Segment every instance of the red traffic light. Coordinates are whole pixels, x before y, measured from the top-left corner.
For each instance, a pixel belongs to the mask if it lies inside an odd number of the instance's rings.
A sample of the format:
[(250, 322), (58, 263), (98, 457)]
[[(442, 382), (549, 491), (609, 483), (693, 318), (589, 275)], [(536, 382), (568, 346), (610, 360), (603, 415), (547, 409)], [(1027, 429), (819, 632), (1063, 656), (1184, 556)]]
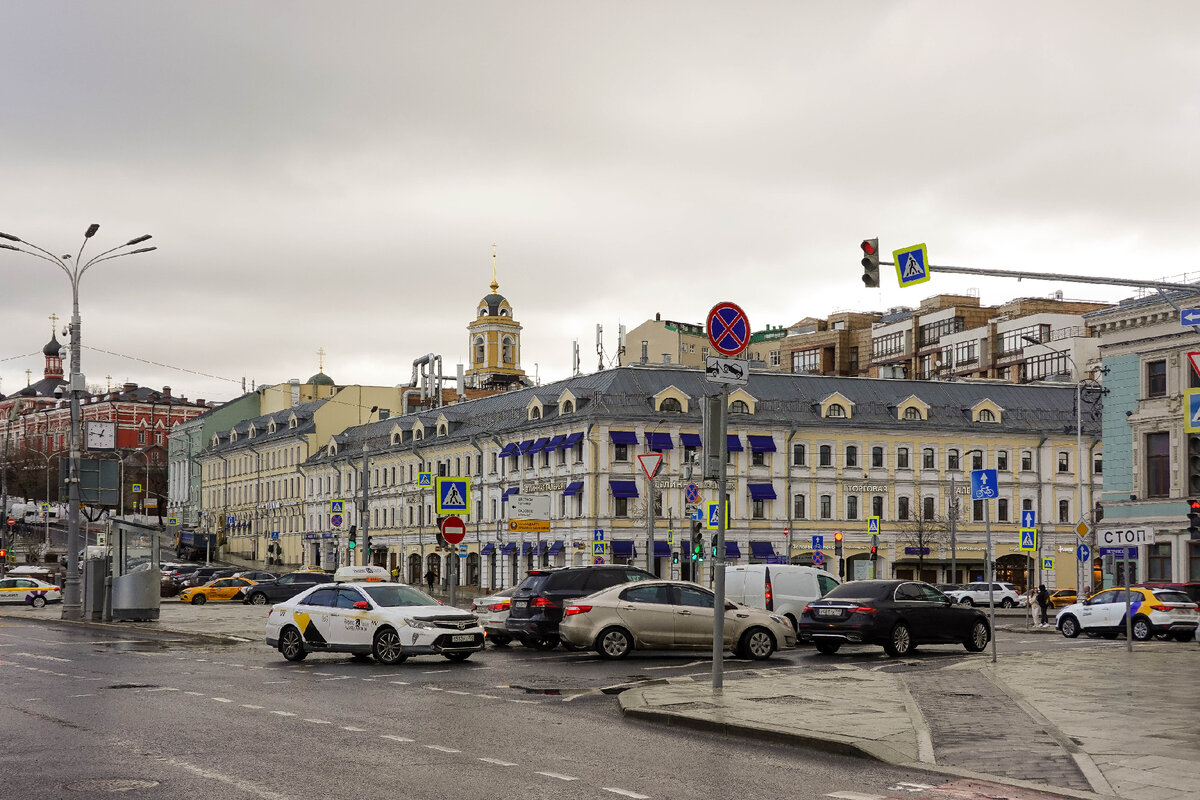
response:
[(3, 559), (7, 557), (7, 550), (5, 549), (0, 549), (0, 559)]
[[(1194, 499), (1190, 501), (1190, 507), (1191, 511), (1196, 512), (1200, 511), (1200, 500)], [(12, 522), (10, 519), (10, 525)]]
[(837, 542), (841, 542), (843, 539), (843, 533), (839, 531), (834, 533), (834, 540)]
[(875, 255), (877, 252), (877, 247), (875, 244), (875, 240), (863, 240), (860, 246), (866, 255)]

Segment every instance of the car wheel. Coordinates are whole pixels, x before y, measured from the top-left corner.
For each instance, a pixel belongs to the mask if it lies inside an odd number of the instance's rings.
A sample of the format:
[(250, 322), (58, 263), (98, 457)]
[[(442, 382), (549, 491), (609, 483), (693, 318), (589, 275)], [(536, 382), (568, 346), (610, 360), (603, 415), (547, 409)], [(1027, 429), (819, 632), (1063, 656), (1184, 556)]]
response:
[(546, 651), (554, 649), (559, 643), (558, 637), (552, 635), (540, 637), (523, 639), (522, 644), (527, 647), (541, 651)]
[(43, 608), (46, 604), (46, 600), (44, 596), (35, 596), (31, 601), (31, 605), (35, 608)]
[(987, 625), (983, 620), (977, 620), (972, 627), (969, 638), (963, 643), (965, 648), (970, 652), (980, 652), (985, 649), (990, 640), (990, 636)]
[(308, 654), (304, 646), (302, 637), (297, 629), (293, 627), (287, 627), (281, 634), (278, 647), (281, 653), (286, 660), (294, 662), (302, 661)]
[(510, 637), (504, 636), (488, 636), (487, 641), (491, 642), (494, 646), (507, 648), (511, 641)]
[(1000, 604), (1002, 608), (1009, 609), (1015, 607), (1015, 602), (1010, 598), (1004, 598)]
[(470, 657), (471, 653), (469, 652), (458, 652), (454, 653), (443, 653), (444, 657), (453, 662), (464, 662)]
[(403, 651), (398, 633), (392, 627), (385, 627), (377, 633), (373, 641), (372, 654), (379, 663), (389, 666), (399, 664), (406, 660), (407, 656)]
[(1080, 628), (1076, 619), (1072, 616), (1066, 616), (1061, 621), (1059, 626), (1062, 633), (1066, 638), (1076, 638), (1080, 632)]
[(596, 649), (603, 658), (617, 660), (627, 657), (632, 649), (632, 640), (630, 634), (622, 628), (613, 627), (606, 629), (596, 638)]
[(265, 594), (260, 592), (256, 592), (249, 597), (249, 603), (255, 605), (264, 605), (268, 602)]
[(966, 605), (970, 606), (974, 606), (975, 604), (972, 598), (968, 597), (963, 597), (960, 601), (960, 603)]
[(825, 641), (819, 640), (815, 642), (815, 646), (818, 651), (823, 654), (830, 655), (836, 654), (840, 648), (842, 643), (839, 641)]
[(751, 658), (755, 660), (762, 660), (769, 659), (775, 650), (775, 643), (771, 635), (765, 628), (755, 627), (744, 632), (741, 638), (737, 650), (739, 656), (746, 658)]
[(911, 633), (908, 627), (903, 623), (898, 623), (893, 629), (884, 647), (889, 656), (896, 657), (900, 657), (908, 654), (913, 648)]
[(1153, 627), (1149, 620), (1144, 617), (1136, 617), (1132, 623), (1132, 640), (1141, 642), (1149, 640), (1153, 637)]
[(192, 599), (191, 603), (197, 605), (202, 605), (207, 602), (207, 598), (204, 594), (198, 593)]

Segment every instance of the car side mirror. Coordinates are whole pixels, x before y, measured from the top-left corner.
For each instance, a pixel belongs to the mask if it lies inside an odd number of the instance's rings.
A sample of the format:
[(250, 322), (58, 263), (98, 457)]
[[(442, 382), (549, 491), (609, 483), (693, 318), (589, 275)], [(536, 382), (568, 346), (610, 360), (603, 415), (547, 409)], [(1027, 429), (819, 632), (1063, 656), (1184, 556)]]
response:
[(355, 602), (353, 607), (356, 609), (365, 610), (369, 609), (370, 607), (368, 602), (359, 600)]
[(725, 610), (736, 610), (738, 607), (736, 603), (730, 602), (726, 602), (725, 606)]

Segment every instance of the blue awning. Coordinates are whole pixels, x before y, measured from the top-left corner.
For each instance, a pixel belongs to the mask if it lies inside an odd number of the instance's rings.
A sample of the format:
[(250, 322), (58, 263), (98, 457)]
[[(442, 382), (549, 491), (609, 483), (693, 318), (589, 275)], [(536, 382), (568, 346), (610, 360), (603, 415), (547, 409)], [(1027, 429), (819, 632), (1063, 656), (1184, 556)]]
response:
[(516, 544), (510, 542), (502, 545), (499, 551), (501, 555), (506, 556), (512, 554), (516, 549)]
[(681, 433), (680, 436), (681, 444), (686, 447), (702, 447), (701, 435), (694, 433)]
[(657, 451), (669, 449), (673, 449), (673, 444), (670, 432), (648, 432), (646, 435), (647, 446), (650, 450)]
[(727, 541), (725, 542), (726, 548), (726, 559), (735, 558), (742, 558), (738, 544), (734, 541)]
[(754, 435), (752, 434), (747, 436), (749, 441), (750, 447), (753, 452), (776, 452), (776, 448), (774, 440), (772, 436), (764, 435)]
[(547, 554), (550, 556), (558, 555), (564, 548), (564, 544), (560, 539), (551, 544)]
[(518, 445), (515, 443), (508, 443), (501, 449), (499, 456), (502, 457), (508, 457), (516, 453), (518, 449)]
[(563, 441), (560, 446), (560, 448), (564, 448), (572, 447), (578, 443), (583, 437), (583, 432), (576, 432), (568, 435)]
[(480, 551), (480, 556), (486, 556), (491, 555), (495, 552), (495, 547), (494, 543), (488, 542)]
[(560, 434), (552, 437), (549, 441), (545, 448), (547, 450), (553, 450), (558, 449), (566, 438), (566, 434)]
[(531, 453), (537, 453), (547, 447), (549, 441), (549, 437), (540, 437), (536, 441), (529, 451)]
[(735, 434), (727, 434), (727, 450), (739, 452), (743, 451), (743, 447), (739, 436)]
[(763, 559), (776, 556), (772, 543), (768, 541), (750, 541), (749, 545), (751, 552), (751, 558)]
[(526, 556), (530, 554), (532, 550), (532, 544), (528, 542), (523, 542), (521, 545), (521, 550), (520, 552), (522, 556)]
[(654, 557), (671, 557), (671, 547), (669, 543), (661, 540), (654, 540)]
[(515, 494), (520, 494), (520, 487), (510, 487), (504, 491), (501, 498), (501, 502), (506, 502), (509, 496)]
[(568, 496), (579, 494), (581, 494), (584, 482), (582, 480), (578, 481), (572, 481), (563, 492), (563, 495)]
[(537, 543), (537, 555), (542, 555), (546, 554), (549, 546), (548, 542), (543, 540)]
[(634, 558), (637, 554), (632, 540), (611, 540), (612, 550), (612, 555), (616, 558)]
[(610, 438), (613, 444), (635, 445), (639, 442), (635, 431), (610, 431)]
[(756, 483), (749, 483), (748, 487), (752, 500), (772, 500), (776, 499), (776, 494), (773, 484), (767, 483), (760, 484)]
[(523, 441), (520, 445), (519, 450), (520, 454), (524, 454), (528, 453), (533, 446), (535, 440), (532, 439)]
[(614, 480), (610, 479), (610, 489), (614, 497), (619, 497), (630, 498), (639, 496), (636, 482), (631, 480)]

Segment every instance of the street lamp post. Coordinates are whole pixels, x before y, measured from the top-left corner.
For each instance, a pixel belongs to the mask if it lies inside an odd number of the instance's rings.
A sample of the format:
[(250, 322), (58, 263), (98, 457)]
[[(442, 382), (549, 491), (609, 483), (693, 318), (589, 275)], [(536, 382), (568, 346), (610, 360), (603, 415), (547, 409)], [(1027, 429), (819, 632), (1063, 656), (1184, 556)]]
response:
[(145, 234), (105, 251), (81, 264), (82, 252), (87, 243), (98, 231), (100, 225), (93, 223), (85, 231), (83, 241), (74, 259), (68, 254), (60, 257), (40, 247), (10, 234), (0, 232), (0, 248), (20, 252), (51, 263), (63, 270), (71, 284), (72, 294), (72, 315), (70, 327), (70, 377), (68, 385), (70, 396), (70, 456), (68, 476), (68, 516), (67, 571), (63, 589), (63, 619), (76, 620), (81, 619), (82, 611), (77, 552), (79, 548), (79, 481), (81, 450), (81, 434), (80, 396), (86, 389), (86, 381), (81, 371), (81, 321), (79, 311), (79, 283), (86, 271), (96, 264), (119, 257), (153, 251), (154, 246), (128, 250), (123, 249), (149, 240), (152, 236)]

